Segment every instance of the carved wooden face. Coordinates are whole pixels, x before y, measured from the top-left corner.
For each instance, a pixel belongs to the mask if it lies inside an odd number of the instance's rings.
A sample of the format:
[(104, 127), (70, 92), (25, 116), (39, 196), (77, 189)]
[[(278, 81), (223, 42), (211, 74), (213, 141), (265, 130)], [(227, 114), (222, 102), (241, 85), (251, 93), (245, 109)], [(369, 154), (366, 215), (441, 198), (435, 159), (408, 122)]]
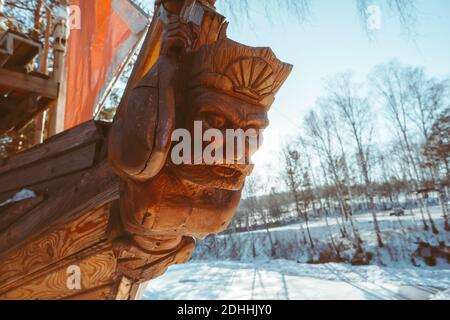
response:
[[(223, 164), (209, 164), (200, 159), (199, 163), (181, 164), (173, 164), (170, 151), (165, 167), (156, 177), (144, 183), (137, 183), (129, 181), (128, 188), (129, 198), (136, 201), (130, 201), (124, 210), (129, 216), (126, 221), (132, 221), (132, 225), (143, 227), (150, 234), (154, 236), (174, 236), (187, 235), (202, 238), (209, 234), (219, 232), (225, 228), (231, 220), (239, 203), (242, 189), (246, 178), (251, 172), (254, 164), (249, 163), (252, 153), (246, 148), (241, 156), (245, 159), (243, 164), (234, 163), (226, 164), (226, 152), (223, 153)], [(251, 104), (228, 94), (206, 89), (202, 89), (190, 95), (188, 105), (176, 109), (179, 114), (183, 113), (178, 124), (178, 129), (183, 129), (190, 134), (193, 151), (196, 138), (202, 139), (204, 137), (196, 137), (194, 122), (201, 122), (201, 133), (205, 133), (209, 129), (215, 129), (221, 132), (224, 139), (215, 141), (216, 147), (223, 147), (228, 144), (226, 134), (227, 129), (240, 129), (244, 131), (251, 129), (258, 133), (268, 125), (267, 112), (263, 107)], [(201, 146), (202, 150), (212, 141), (205, 141)], [(238, 154), (234, 153), (234, 160), (238, 161)], [(192, 152), (192, 161), (196, 153)], [(231, 143), (237, 143), (236, 139)]]
[[(207, 89), (202, 89), (189, 97), (189, 107), (180, 126), (188, 130), (192, 139), (191, 152), (192, 150), (192, 164), (171, 165), (171, 169), (181, 178), (202, 186), (230, 190), (241, 190), (246, 177), (250, 174), (253, 168), (251, 157), (256, 149), (249, 146), (249, 139), (254, 138), (254, 141), (262, 142), (262, 130), (268, 126), (267, 111), (263, 107), (252, 104), (227, 94)], [(195, 140), (199, 141), (209, 129), (214, 129), (221, 133), (222, 139), (205, 137), (205, 141), (201, 141), (202, 146), (201, 153), (195, 152)], [(211, 163), (206, 160), (203, 151), (208, 147), (220, 150), (219, 157), (222, 161)], [(238, 139), (228, 136), (226, 131), (241, 129), (245, 134), (242, 140), (244, 148), (242, 152), (238, 152)], [(199, 123), (202, 127), (199, 133)], [(197, 128), (194, 127), (197, 121)]]

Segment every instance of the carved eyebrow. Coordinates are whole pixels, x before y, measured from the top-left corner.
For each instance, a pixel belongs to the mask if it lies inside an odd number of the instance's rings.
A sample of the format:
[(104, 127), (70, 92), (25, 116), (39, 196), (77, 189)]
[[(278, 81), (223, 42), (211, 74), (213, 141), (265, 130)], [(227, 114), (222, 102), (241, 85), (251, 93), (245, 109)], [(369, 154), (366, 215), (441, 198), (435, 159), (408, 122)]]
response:
[(263, 128), (266, 128), (269, 124), (269, 119), (268, 119), (266, 114), (258, 113), (252, 113), (247, 116), (248, 125), (252, 125), (254, 124), (259, 125)]
[[(251, 111), (260, 109), (261, 107), (246, 103), (246, 102), (225, 99), (219, 96), (215, 96), (213, 100), (209, 95), (200, 100), (200, 105), (198, 109), (197, 108), (197, 113), (214, 113), (219, 114), (226, 118), (228, 122), (232, 122), (236, 126), (240, 126), (243, 120), (246, 121), (245, 127), (254, 126), (265, 128), (269, 125), (269, 121), (265, 112), (266, 111), (258, 112), (251, 112)], [(231, 108), (228, 106), (234, 102), (242, 104), (242, 107), (238, 108)], [(242, 111), (246, 108), (251, 108), (250, 114)]]
[(205, 101), (205, 103), (201, 105), (197, 111), (197, 113), (213, 113), (218, 114), (224, 116), (227, 120), (237, 124), (239, 123), (240, 119), (242, 119), (242, 115), (239, 109), (237, 114), (234, 110), (230, 110), (230, 108), (221, 103), (220, 98), (213, 103), (212, 105), (212, 101)]

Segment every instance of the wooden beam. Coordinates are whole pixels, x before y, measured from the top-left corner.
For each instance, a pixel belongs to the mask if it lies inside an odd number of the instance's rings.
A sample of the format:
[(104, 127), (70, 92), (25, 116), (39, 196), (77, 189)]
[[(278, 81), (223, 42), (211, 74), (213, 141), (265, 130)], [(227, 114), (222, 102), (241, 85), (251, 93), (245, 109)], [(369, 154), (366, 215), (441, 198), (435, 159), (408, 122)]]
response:
[(58, 84), (54, 80), (48, 79), (44, 79), (34, 76), (0, 68), (0, 87), (7, 88), (11, 90), (18, 90), (24, 92), (31, 93), (35, 93), (41, 96), (52, 99), (56, 99), (58, 96)]
[(109, 215), (109, 204), (99, 209), (89, 212), (85, 212), (71, 222), (59, 226), (53, 229), (48, 233), (33, 241), (27, 243), (17, 250), (8, 255), (1, 255), (0, 274), (0, 292), (5, 288), (20, 282), (20, 279), (24, 278), (64, 259), (83, 250), (106, 240)]
[[(29, 300), (42, 299), (61, 299), (72, 296), (78, 293), (82, 293), (87, 290), (91, 290), (112, 283), (116, 275), (116, 260), (112, 251), (111, 244), (105, 243), (104, 245), (83, 251), (81, 254), (72, 256), (62, 261), (56, 265), (50, 265), (48, 269), (36, 274), (32, 274), (23, 282), (19, 283), (7, 291), (0, 292), (0, 300), (21, 300), (25, 299)], [(80, 269), (81, 279), (81, 289), (74, 289), (68, 288), (67, 283), (68, 278), (67, 269), (70, 265), (77, 265)]]
[[(57, 193), (63, 188), (69, 185), (74, 185), (78, 183), (81, 179), (84, 174), (90, 169), (89, 169), (79, 171), (63, 176), (53, 179), (35, 184), (26, 187), (26, 189), (33, 191), (37, 195), (41, 195), (48, 198)], [(14, 196), (15, 194), (24, 188), (19, 188), (0, 194), (0, 203), (6, 201)]]
[(111, 300), (114, 296), (114, 294), (115, 282), (109, 284), (97, 287), (97, 288), (89, 290), (86, 290), (81, 293), (78, 293), (64, 298), (64, 300)]
[(44, 196), (39, 196), (37, 197), (25, 199), (21, 201), (5, 205), (0, 208), (0, 231), (4, 229), (13, 223), (44, 200)]
[(27, 36), (15, 31), (9, 30), (0, 37), (0, 66), (8, 69), (21, 70), (25, 70), (25, 66), (38, 54), (39, 54), (43, 45), (39, 42), (34, 40)]
[(6, 114), (0, 120), (0, 135), (12, 131), (19, 131), (26, 125), (40, 112), (47, 108), (47, 106), (53, 101), (47, 98), (40, 97), (36, 94), (32, 94), (27, 97), (21, 101), (17, 103), (13, 103), (12, 100), (8, 101), (7, 105), (0, 105), (0, 108), (4, 107), (5, 111), (2, 113)]
[(0, 163), (0, 199), (4, 194), (14, 190), (34, 185), (89, 168), (100, 161), (99, 151), (101, 150), (104, 139), (104, 133), (101, 125), (97, 125), (94, 121), (90, 121), (74, 128), (50, 139), (45, 143), (34, 147), (30, 149), (12, 156)]
[(51, 159), (46, 159), (46, 161), (33, 163), (32, 165), (7, 172), (1, 175), (0, 176), (0, 192), (5, 192), (9, 190), (26, 187), (34, 184), (71, 173), (80, 170), (88, 168), (94, 165), (97, 148), (95, 144), (90, 144), (77, 150), (59, 155)]
[(90, 121), (79, 125), (67, 131), (52, 137), (45, 142), (45, 144), (39, 145), (27, 150), (11, 156), (8, 158), (0, 162), (0, 174), (25, 166), (44, 159), (53, 157), (61, 153), (69, 151), (71, 149), (77, 148), (104, 138), (102, 133), (99, 129), (94, 121)]
[(34, 241), (40, 237), (49, 230), (70, 221), (84, 212), (91, 211), (101, 207), (110, 202), (119, 198), (119, 179), (113, 172), (108, 163), (104, 162), (86, 172), (77, 184), (73, 185), (68, 185), (61, 189), (46, 201), (36, 207), (30, 212), (0, 233), (0, 255), (6, 255), (20, 247), (26, 242)]

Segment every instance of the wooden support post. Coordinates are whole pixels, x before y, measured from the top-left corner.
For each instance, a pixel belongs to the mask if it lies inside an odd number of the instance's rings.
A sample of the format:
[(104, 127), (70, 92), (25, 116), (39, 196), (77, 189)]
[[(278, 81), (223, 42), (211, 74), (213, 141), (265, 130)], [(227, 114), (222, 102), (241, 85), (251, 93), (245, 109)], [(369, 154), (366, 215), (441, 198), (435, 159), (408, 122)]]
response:
[(59, 95), (55, 105), (51, 106), (49, 109), (49, 124), (48, 135), (49, 137), (61, 132), (64, 130), (64, 123), (66, 99), (66, 83), (67, 67), (65, 61), (68, 39), (70, 30), (68, 25), (69, 21), (68, 2), (64, 0), (61, 3), (61, 7), (55, 19), (55, 26), (53, 35), (54, 37), (54, 64), (53, 79), (59, 83)]
[(5, 0), (0, 0), (0, 33), (4, 32), (4, 31), (8, 30), (8, 28), (6, 24), (7, 19), (6, 18), (4, 14)]
[[(50, 36), (52, 24), (52, 17), (50, 8), (46, 6), (46, 25), (44, 45), (44, 49), (40, 57), (39, 68), (40, 73), (48, 75), (48, 64), (49, 46)], [(35, 120), (36, 124), (35, 133), (35, 144), (39, 144), (43, 142), (44, 134), (45, 119), (45, 115), (46, 111), (44, 111), (38, 115)]]
[(43, 1), (44, 0), (37, 0), (37, 4), (34, 16), (34, 29), (32, 33), (33, 38), (37, 38), (39, 34), (39, 26), (41, 18), (41, 12)]

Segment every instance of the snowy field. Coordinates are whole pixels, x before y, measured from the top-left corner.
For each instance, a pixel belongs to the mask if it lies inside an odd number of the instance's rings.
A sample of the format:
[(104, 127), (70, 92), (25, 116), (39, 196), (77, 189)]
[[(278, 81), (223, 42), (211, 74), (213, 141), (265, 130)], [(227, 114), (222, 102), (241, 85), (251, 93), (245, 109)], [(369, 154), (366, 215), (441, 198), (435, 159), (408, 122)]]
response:
[[(366, 250), (373, 253), (374, 257), (369, 266), (353, 266), (349, 263), (334, 263), (312, 264), (305, 263), (315, 254), (306, 245), (301, 244), (299, 224), (270, 229), (270, 233), (273, 241), (277, 243), (277, 257), (271, 257), (270, 246), (267, 231), (263, 230), (219, 236), (212, 241), (199, 241), (193, 261), (185, 265), (172, 266), (165, 275), (150, 282), (142, 299), (305, 299), (364, 299), (374, 300), (393, 299), (397, 300), (420, 299), (450, 299), (450, 266), (445, 259), (438, 259), (436, 267), (427, 266), (419, 257), (412, 264), (411, 255), (417, 247), (418, 241), (424, 241), (436, 246), (441, 241), (449, 244), (449, 232), (443, 231), (443, 218), (439, 207), (431, 207), (431, 214), (440, 232), (436, 235), (422, 230), (419, 210), (405, 211), (404, 217), (391, 217), (387, 211), (377, 214), (386, 248), (379, 249), (376, 245), (376, 240), (373, 229), (373, 222), (370, 214), (357, 215), (355, 219)], [(351, 257), (353, 248), (339, 238), (339, 231), (334, 218), (329, 218), (329, 229), (324, 221), (311, 221), (310, 228), (317, 250), (329, 246), (330, 234), (337, 242), (342, 241), (342, 256)]]
[[(348, 239), (342, 237), (339, 231), (337, 218), (328, 217), (328, 228), (324, 219), (310, 221), (309, 226), (315, 248), (311, 250), (309, 242), (303, 243), (299, 223), (270, 229), (270, 237), (266, 230), (238, 233), (230, 235), (224, 235), (198, 242), (194, 256), (195, 260), (237, 260), (245, 262), (255, 259), (272, 258), (271, 243), (275, 244), (276, 258), (305, 262), (312, 260), (317, 261), (320, 252), (326, 250), (333, 251), (330, 244), (332, 240), (340, 249), (341, 257), (350, 261), (355, 252), (351, 242), (352, 234), (348, 221), (345, 227), (349, 235)], [(430, 207), (431, 215), (439, 232), (438, 236), (423, 229), (419, 210), (405, 210), (405, 215), (400, 217), (390, 216), (388, 211), (378, 213), (377, 217), (382, 233), (382, 238), (385, 246), (382, 250), (378, 248), (372, 217), (370, 213), (354, 215), (355, 224), (362, 239), (364, 248), (367, 252), (371, 252), (374, 256), (371, 263), (383, 266), (387, 266), (411, 264), (411, 257), (420, 241), (428, 243), (435, 246), (439, 245), (440, 240), (450, 245), (450, 233), (445, 231), (442, 213), (439, 206)], [(423, 265), (422, 261), (417, 260), (417, 265)], [(438, 264), (443, 264), (443, 261), (438, 261)]]
[(348, 264), (333, 264), (311, 265), (285, 260), (271, 260), (248, 263), (226, 261), (212, 262), (191, 262), (185, 265), (172, 266), (165, 275), (150, 282), (144, 294), (143, 299), (155, 300), (176, 299), (198, 300), (235, 299), (239, 300), (264, 299), (297, 299), (301, 300), (316, 299), (324, 300), (333, 299), (373, 300), (450, 299), (450, 292), (446, 290), (450, 289), (450, 270), (435, 269), (431, 267), (421, 268), (388, 268), (371, 265), (360, 267), (354, 267)]

